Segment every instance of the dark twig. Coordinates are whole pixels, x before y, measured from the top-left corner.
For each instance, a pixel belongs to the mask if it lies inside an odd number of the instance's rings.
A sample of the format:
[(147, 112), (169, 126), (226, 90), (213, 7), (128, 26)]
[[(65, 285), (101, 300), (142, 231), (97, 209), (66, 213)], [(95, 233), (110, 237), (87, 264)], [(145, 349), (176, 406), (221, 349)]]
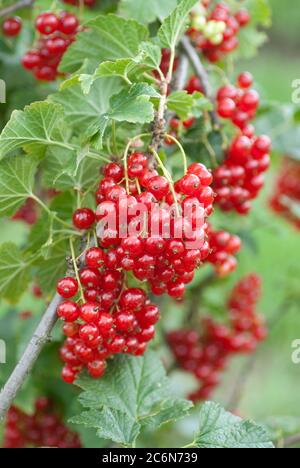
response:
[[(206, 70), (202, 63), (198, 53), (195, 49), (187, 36), (184, 36), (181, 41), (182, 46), (192, 65), (194, 69), (196, 74), (200, 80), (203, 87), (204, 93), (212, 102), (214, 104), (213, 90), (210, 84), (208, 75)], [(215, 112), (213, 111), (209, 112), (213, 125), (216, 127), (221, 127), (217, 116)]]
[(35, 2), (35, 0), (21, 0), (0, 10), (0, 17), (4, 17), (9, 15), (23, 8), (28, 8), (32, 7)]

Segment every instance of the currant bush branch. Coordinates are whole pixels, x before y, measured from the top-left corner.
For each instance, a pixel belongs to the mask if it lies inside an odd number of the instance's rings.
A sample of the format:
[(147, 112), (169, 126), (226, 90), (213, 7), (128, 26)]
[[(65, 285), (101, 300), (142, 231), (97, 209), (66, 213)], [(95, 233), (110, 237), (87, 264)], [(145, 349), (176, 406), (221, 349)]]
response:
[[(56, 312), (63, 299), (60, 295), (55, 294), (44, 314), (29, 343), (22, 356), (5, 385), (0, 394), (0, 422), (4, 419), (7, 412), (27, 377), (30, 373), (44, 346), (49, 341), (52, 330), (57, 320), (57, 316)], [(82, 236), (83, 241), (81, 248), (82, 252), (85, 252), (86, 248), (86, 236)], [(84, 255), (79, 259), (81, 264), (84, 260)]]
[(33, 6), (35, 2), (35, 0), (20, 0), (20, 1), (14, 4), (8, 6), (0, 10), (0, 17), (4, 17), (9, 15), (23, 8), (29, 8)]

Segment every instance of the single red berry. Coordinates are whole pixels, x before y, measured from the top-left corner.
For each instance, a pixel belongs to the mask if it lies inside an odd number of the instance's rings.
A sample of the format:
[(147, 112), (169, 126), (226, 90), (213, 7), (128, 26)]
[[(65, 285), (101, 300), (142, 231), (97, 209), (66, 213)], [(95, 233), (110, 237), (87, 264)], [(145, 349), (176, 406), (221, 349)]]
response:
[(3, 34), (8, 37), (13, 37), (18, 36), (21, 31), (22, 27), (22, 20), (18, 17), (10, 17), (5, 20), (2, 26)]
[(246, 89), (250, 88), (253, 84), (253, 78), (252, 74), (248, 72), (245, 72), (240, 74), (237, 81), (240, 88)]
[(82, 325), (79, 330), (79, 335), (82, 340), (88, 345), (89, 345), (89, 343), (94, 341), (99, 335), (99, 331), (96, 325), (92, 324), (85, 324), (87, 325)]
[(58, 27), (59, 31), (66, 35), (72, 35), (76, 33), (78, 28), (79, 24), (78, 18), (75, 15), (68, 12), (64, 12), (60, 14), (59, 22), (59, 26)]
[(85, 230), (91, 228), (95, 221), (95, 214), (91, 209), (87, 208), (83, 208), (75, 211), (73, 215), (73, 222), (75, 227), (81, 230)]
[(217, 111), (220, 116), (226, 119), (229, 118), (231, 118), (236, 108), (236, 104), (235, 103), (232, 99), (228, 98), (221, 99), (223, 100), (218, 101), (218, 104)]
[(110, 178), (114, 180), (115, 183), (117, 183), (121, 182), (124, 177), (124, 168), (119, 164), (115, 163), (111, 163), (104, 167), (104, 174), (106, 178)]
[(75, 373), (71, 366), (67, 365), (63, 368), (62, 373), (62, 378), (65, 382), (69, 384), (73, 384), (76, 378), (76, 371)]
[(88, 365), (88, 371), (92, 378), (99, 378), (103, 376), (105, 372), (106, 366), (106, 362), (103, 360), (98, 360), (96, 361), (90, 362)]
[(154, 195), (157, 200), (162, 200), (168, 193), (170, 189), (169, 183), (167, 179), (165, 177), (161, 176), (154, 176), (156, 177), (150, 179), (147, 186), (148, 190)]
[(60, 279), (57, 284), (57, 291), (63, 298), (68, 299), (75, 296), (77, 294), (78, 290), (78, 284), (77, 280), (71, 277), (67, 277)]
[(52, 34), (58, 30), (60, 25), (60, 22), (58, 17), (54, 14), (50, 12), (45, 12), (38, 16), (37, 20), (36, 21), (36, 28), (40, 33), (44, 35), (48, 35)]
[(80, 280), (82, 285), (88, 288), (95, 288), (100, 287), (101, 283), (101, 278), (100, 274), (98, 270), (94, 268), (85, 268), (80, 271)]
[(90, 302), (83, 304), (80, 308), (80, 317), (84, 322), (89, 323), (97, 323), (97, 322), (99, 318), (100, 307), (99, 303), (95, 302)]
[(146, 301), (146, 293), (141, 289), (136, 288), (132, 288), (123, 292), (121, 297), (120, 302), (121, 307), (128, 311), (133, 311), (138, 310), (142, 307), (143, 307)]

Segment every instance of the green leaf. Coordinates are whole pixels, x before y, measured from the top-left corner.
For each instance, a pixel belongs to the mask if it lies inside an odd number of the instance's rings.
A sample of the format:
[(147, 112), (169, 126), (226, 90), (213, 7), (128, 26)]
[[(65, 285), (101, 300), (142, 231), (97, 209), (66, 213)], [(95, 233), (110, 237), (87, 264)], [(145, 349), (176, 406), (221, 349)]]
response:
[(37, 158), (23, 155), (6, 158), (0, 162), (0, 217), (11, 216), (23, 205), (26, 200), (32, 193), (34, 185), (34, 179), (39, 161)]
[(161, 96), (150, 86), (143, 83), (136, 83), (131, 86), (130, 89), (124, 89), (118, 94), (113, 96), (110, 100), (110, 110), (99, 118), (98, 123), (91, 125), (87, 132), (87, 137), (91, 137), (97, 134), (97, 139), (96, 148), (102, 148), (102, 143), (103, 137), (110, 120), (112, 119), (121, 122), (138, 123), (142, 124), (151, 122), (154, 118), (154, 107), (149, 98), (158, 98)]
[(193, 7), (198, 3), (198, 0), (181, 0), (181, 1), (172, 13), (163, 21), (162, 25), (159, 30), (158, 35), (162, 46), (174, 49), (181, 36), (184, 32), (188, 25), (188, 16)]
[(110, 60), (135, 57), (137, 55), (140, 43), (148, 38), (148, 30), (142, 25), (133, 20), (128, 20), (114, 15), (110, 14), (105, 16), (102, 15), (93, 20), (86, 23), (87, 31), (81, 33), (77, 36), (76, 41), (68, 50), (64, 56), (60, 68), (64, 72), (74, 72), (80, 69), (84, 62), (89, 70), (95, 70), (100, 62)]
[(33, 143), (35, 151), (49, 145), (62, 145), (63, 141), (62, 130), (65, 125), (63, 119), (63, 108), (59, 105), (47, 102), (37, 102), (25, 107), (24, 111), (14, 111), (9, 122), (4, 129), (0, 137), (0, 157), (4, 156), (10, 152), (20, 148), (26, 149), (28, 146), (32, 149)]
[(271, 442), (269, 435), (264, 428), (250, 421), (244, 421), (238, 417), (226, 411), (218, 404), (211, 402), (207, 402), (201, 407), (199, 418), (199, 428), (195, 438), (195, 446), (199, 448), (275, 448)]
[(86, 375), (81, 375), (77, 383), (84, 390), (79, 399), (80, 402), (88, 411), (72, 419), (74, 423), (87, 425), (96, 429), (99, 437), (109, 439), (126, 446), (133, 445), (142, 428), (157, 426), (175, 419), (185, 416), (193, 404), (183, 400), (169, 399), (171, 391), (164, 369), (157, 355), (152, 352), (148, 352), (142, 357), (136, 357), (120, 355), (111, 361), (104, 377), (97, 381), (91, 379)]
[(177, 0), (154, 0), (150, 1), (140, 0), (121, 0), (119, 6), (119, 13), (125, 17), (134, 19), (144, 24), (148, 24), (154, 22), (157, 18), (161, 21), (170, 14), (177, 4)]
[(194, 100), (192, 95), (188, 94), (187, 91), (176, 91), (172, 93), (168, 98), (167, 103), (168, 109), (176, 113), (182, 120), (186, 120), (190, 115), (194, 104)]
[(109, 104), (111, 96), (119, 92), (122, 87), (119, 78), (100, 78), (91, 86), (89, 94), (85, 95), (82, 90), (80, 84), (70, 87), (52, 95), (48, 98), (52, 101), (61, 105), (64, 111), (66, 121), (82, 134), (86, 128), (98, 121), (99, 117), (100, 116), (109, 110)]
[(135, 441), (139, 434), (140, 430), (140, 425), (132, 418), (127, 415), (127, 414), (109, 407), (105, 407), (100, 410), (92, 410), (84, 412), (77, 417), (72, 418), (72, 423), (94, 428), (98, 428), (97, 433), (97, 437), (112, 440), (117, 443), (122, 445), (129, 446)]
[(17, 303), (20, 297), (26, 290), (30, 281), (30, 272), (29, 267), (30, 263), (15, 244), (9, 242), (1, 245), (0, 248), (0, 296), (3, 297), (13, 303)]

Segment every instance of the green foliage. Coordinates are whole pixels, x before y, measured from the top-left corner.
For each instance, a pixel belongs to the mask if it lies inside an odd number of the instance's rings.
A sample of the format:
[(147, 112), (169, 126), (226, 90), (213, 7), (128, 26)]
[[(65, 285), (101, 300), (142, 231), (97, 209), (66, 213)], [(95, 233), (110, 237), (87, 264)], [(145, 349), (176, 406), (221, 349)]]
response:
[(31, 259), (23, 255), (22, 253), (16, 245), (12, 243), (5, 243), (0, 246), (0, 296), (3, 297), (13, 303), (17, 303), (21, 296), (27, 288), (31, 278), (30, 271)]
[(119, 13), (123, 16), (127, 18), (131, 18), (136, 20), (144, 24), (148, 24), (153, 22), (157, 19), (161, 21), (173, 11), (177, 4), (177, 0), (154, 0), (150, 2), (143, 0), (120, 0), (119, 7)]
[(199, 418), (199, 427), (195, 437), (194, 445), (199, 448), (251, 448), (274, 448), (270, 440), (270, 437), (264, 428), (250, 421), (243, 421), (242, 419), (227, 412), (218, 404), (211, 402), (207, 402), (201, 407)]
[(125, 446), (134, 446), (137, 438), (143, 428), (153, 427), (157, 428), (163, 424), (185, 416), (193, 404), (184, 400), (176, 399), (170, 399), (171, 390), (163, 367), (157, 355), (149, 351), (144, 357), (119, 356), (110, 363), (106, 375), (98, 381), (94, 381), (83, 374), (77, 382), (83, 392), (79, 398), (80, 403), (86, 410), (79, 416), (72, 418), (72, 423), (81, 424), (95, 428), (99, 437), (111, 440)]
[(158, 36), (160, 40), (161, 45), (170, 49), (174, 49), (179, 40), (181, 36), (184, 32), (188, 25), (188, 15), (193, 7), (195, 6), (198, 1), (194, 0), (181, 0), (180, 2), (173, 12), (163, 21), (161, 26), (158, 32)]

